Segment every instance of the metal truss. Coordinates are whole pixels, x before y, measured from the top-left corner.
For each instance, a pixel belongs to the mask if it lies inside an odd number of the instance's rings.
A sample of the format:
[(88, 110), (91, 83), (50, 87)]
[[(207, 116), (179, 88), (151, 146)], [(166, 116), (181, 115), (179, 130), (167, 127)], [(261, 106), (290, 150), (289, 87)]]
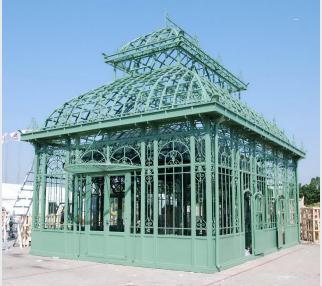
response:
[[(22, 139), (31, 140), (49, 137), (56, 139), (58, 145), (60, 140), (56, 135), (74, 134), (81, 132), (93, 133), (108, 126), (112, 127), (149, 122), (161, 122), (166, 119), (174, 122), (180, 120), (188, 115), (195, 116), (212, 113), (217, 116), (224, 116), (225, 120), (232, 121), (257, 134), (303, 157), (305, 152), (298, 149), (277, 126), (249, 107), (231, 93), (246, 89), (246, 85), (239, 80), (200, 49), (198, 41), (167, 18), (167, 27), (134, 40), (125, 45), (114, 55), (104, 57), (108, 63), (129, 73), (127, 76), (88, 92), (67, 102), (56, 110), (46, 119), (44, 128), (32, 133), (23, 134)], [(61, 144), (65, 144), (62, 138)]]
[(247, 85), (230, 72), (211, 57), (200, 48), (198, 42), (182, 29), (178, 26), (168, 19), (167, 22), (167, 27), (136, 39), (126, 44), (116, 53), (112, 55), (108, 55), (104, 54), (105, 62), (123, 71), (132, 75), (149, 72), (167, 66), (175, 65), (179, 63), (184, 66), (196, 72), (218, 86), (231, 92), (246, 90)]

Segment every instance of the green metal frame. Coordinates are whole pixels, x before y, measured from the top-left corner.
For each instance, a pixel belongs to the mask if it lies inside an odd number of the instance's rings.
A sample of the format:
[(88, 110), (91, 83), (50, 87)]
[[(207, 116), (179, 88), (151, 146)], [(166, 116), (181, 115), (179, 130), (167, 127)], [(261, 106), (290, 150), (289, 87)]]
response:
[[(105, 57), (105, 61), (129, 75), (71, 100), (53, 112), (46, 120), (44, 128), (23, 134), (21, 138), (34, 144), (36, 153), (33, 216), (33, 234), (32, 253), (42, 255), (56, 255), (64, 257), (143, 266), (209, 272), (217, 271), (248, 259), (244, 252), (246, 247), (251, 247), (251, 256), (270, 252), (299, 242), (297, 161), (305, 156), (304, 151), (295, 146), (275, 124), (268, 121), (237, 98), (235, 93), (246, 89), (246, 85), (200, 49), (197, 41), (168, 18), (167, 27), (137, 39), (125, 45), (114, 55)], [(108, 223), (111, 215), (110, 202), (111, 184), (108, 177), (114, 174), (126, 174), (126, 185), (124, 222), (125, 233), (111, 232)], [(245, 228), (246, 224), (244, 194), (250, 198), (249, 234)], [(91, 231), (90, 225), (98, 212), (103, 212), (103, 224)], [(96, 192), (96, 182), (100, 182), (100, 204)], [(57, 219), (57, 204), (65, 205)], [(55, 223), (49, 222), (49, 217), (55, 217)], [(93, 180), (93, 175), (103, 179)], [(281, 214), (283, 201), (283, 219)]]

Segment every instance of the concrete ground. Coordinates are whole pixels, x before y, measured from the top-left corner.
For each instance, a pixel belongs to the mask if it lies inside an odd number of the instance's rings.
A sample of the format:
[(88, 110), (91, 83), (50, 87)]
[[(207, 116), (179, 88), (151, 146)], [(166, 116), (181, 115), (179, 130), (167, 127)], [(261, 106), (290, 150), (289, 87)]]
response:
[(60, 259), (56, 258), (33, 256), (28, 254), (29, 249), (13, 248), (3, 252), (3, 285), (10, 286), (16, 285), (31, 286), (68, 286), (79, 285), (83, 286), (92, 285), (99, 286), (103, 285), (122, 286), (153, 286), (190, 285), (211, 286), (220, 285), (224, 286), (233, 285), (244, 286), (258, 285), (263, 286), (270, 285), (301, 285), (312, 286), (319, 285), (320, 277), (319, 245), (303, 244), (268, 255), (218, 273), (209, 274), (175, 271), (126, 266)]

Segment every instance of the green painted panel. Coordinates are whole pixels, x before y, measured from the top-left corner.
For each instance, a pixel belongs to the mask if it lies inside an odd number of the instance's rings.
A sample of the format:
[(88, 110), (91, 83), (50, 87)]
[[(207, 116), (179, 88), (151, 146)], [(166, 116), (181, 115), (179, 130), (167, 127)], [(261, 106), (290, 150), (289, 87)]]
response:
[(142, 261), (142, 247), (141, 238), (142, 237), (138, 236), (131, 235), (129, 239), (130, 243), (130, 260), (133, 264), (134, 263), (137, 261), (139, 262)]
[[(154, 241), (153, 237), (142, 236), (131, 236), (130, 239), (132, 247), (128, 255), (125, 247), (126, 239), (124, 236), (115, 234), (109, 236), (83, 233), (75, 235), (75, 233), (69, 232), (39, 231), (33, 231), (33, 241), (30, 254), (48, 256), (57, 256), (63, 258), (77, 258), (78, 251), (80, 255), (78, 259), (95, 261), (109, 263), (171, 269), (202, 272), (215, 272), (216, 270), (213, 260), (213, 265), (208, 266), (208, 243), (206, 239), (201, 238), (189, 239), (191, 238), (157, 237)], [(219, 243), (219, 263), (223, 269), (243, 262), (247, 259), (242, 251), (244, 242), (243, 234), (239, 235), (221, 237)], [(256, 239), (265, 247), (264, 252), (266, 254), (276, 250), (276, 230), (272, 229), (261, 233), (256, 233)], [(293, 245), (297, 243), (296, 237), (291, 235), (297, 233), (296, 226), (287, 228), (287, 236), (289, 238), (285, 247)], [(80, 249), (67, 247), (79, 241)], [(191, 251), (193, 242), (195, 251), (193, 260)], [(209, 251), (214, 251), (216, 241), (212, 240), (213, 248)], [(156, 241), (157, 252), (154, 252), (154, 242)], [(154, 259), (154, 253), (159, 255)]]
[(254, 255), (264, 253), (267, 251), (271, 251), (272, 249), (276, 249), (277, 245), (276, 230), (274, 227), (274, 229), (256, 230), (255, 231), (255, 244)]
[(244, 234), (242, 233), (238, 235), (228, 235), (219, 237), (219, 264), (222, 265), (229, 263), (230, 263), (235, 260), (238, 260), (244, 257)]
[(106, 251), (105, 252), (105, 257), (120, 260), (127, 260), (128, 258), (127, 248), (126, 246), (127, 240), (124, 236), (123, 234), (118, 235), (116, 234), (115, 234), (108, 236), (105, 242)]
[(191, 260), (191, 240), (189, 237), (185, 238), (177, 238), (163, 237), (159, 237), (157, 241), (157, 261), (163, 263), (168, 263), (180, 265), (189, 265)]
[(141, 239), (143, 239), (142, 248), (142, 261), (145, 261), (149, 263), (154, 263), (154, 237), (152, 236), (145, 236)]
[(205, 239), (200, 239), (196, 238), (194, 241), (194, 255), (195, 259), (194, 264), (196, 266), (206, 267), (208, 262), (207, 256), (208, 250), (207, 246), (208, 248), (207, 240)]
[(286, 229), (286, 244), (290, 245), (297, 244), (298, 242), (298, 232), (297, 225), (295, 224), (291, 226), (288, 226)]
[(88, 239), (88, 255), (90, 256), (97, 257), (101, 257), (103, 258), (105, 254), (104, 253), (105, 243), (104, 243), (106, 239), (103, 234), (94, 234), (90, 233)]

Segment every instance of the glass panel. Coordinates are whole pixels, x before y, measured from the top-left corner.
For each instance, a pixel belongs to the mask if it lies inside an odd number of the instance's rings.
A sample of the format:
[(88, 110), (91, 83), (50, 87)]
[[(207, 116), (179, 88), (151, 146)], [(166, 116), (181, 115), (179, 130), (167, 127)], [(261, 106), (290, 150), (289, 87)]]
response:
[(231, 169), (219, 167), (218, 172), (218, 177), (219, 199), (219, 225), (220, 235), (232, 234), (233, 230), (233, 222), (232, 213), (233, 209), (232, 198), (233, 191), (232, 186), (232, 173)]
[(77, 208), (75, 208), (77, 211), (76, 226), (77, 224), (76, 230), (79, 230), (84, 231), (85, 229), (85, 204), (86, 184), (86, 177), (84, 176), (81, 176), (77, 177), (77, 182), (76, 186), (77, 198), (76, 202), (77, 204)]
[(64, 217), (65, 195), (65, 186), (64, 184), (65, 180), (63, 176), (47, 176), (46, 179), (46, 189), (45, 193), (46, 197), (45, 208), (45, 228), (56, 229), (63, 229), (64, 225)]
[(111, 176), (110, 179), (110, 225), (109, 227), (110, 231), (120, 232), (124, 232), (124, 213), (125, 191), (125, 176)]
[(92, 177), (91, 180), (91, 197), (90, 218), (90, 230), (103, 231), (103, 221), (104, 199), (104, 177)]
[(191, 235), (191, 223), (190, 219), (191, 215), (190, 194), (191, 194), (190, 187), (190, 167), (172, 167), (170, 168), (159, 168), (159, 178), (158, 185), (159, 183), (158, 206), (159, 216), (158, 223), (158, 234)]
[(67, 229), (69, 230), (73, 230), (73, 226), (74, 210), (74, 206), (73, 208), (74, 202), (74, 195), (73, 197), (74, 191), (74, 177), (72, 176), (68, 176), (68, 194), (67, 213)]

